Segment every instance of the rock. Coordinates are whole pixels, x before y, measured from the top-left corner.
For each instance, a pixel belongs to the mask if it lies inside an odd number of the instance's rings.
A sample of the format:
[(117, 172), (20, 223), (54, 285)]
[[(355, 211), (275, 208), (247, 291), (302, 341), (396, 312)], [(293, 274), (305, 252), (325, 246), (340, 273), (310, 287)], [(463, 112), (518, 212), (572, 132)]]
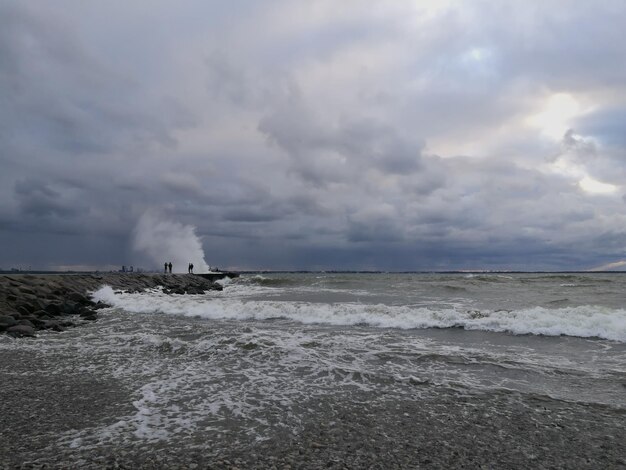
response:
[(47, 320), (49, 321), (45, 321), (45, 323), (43, 327), (45, 329), (49, 329), (55, 331), (64, 331), (64, 329), (60, 323), (58, 321), (54, 320)]
[(7, 300), (11, 302), (13, 302), (17, 300), (17, 296), (14, 294), (8, 294), (6, 297)]
[(16, 311), (22, 315), (28, 315), (34, 312), (35, 310), (33, 306), (31, 305), (25, 304), (21, 304), (16, 307)]
[(22, 319), (18, 321), (18, 325), (25, 325), (30, 327), (34, 329), (35, 327), (35, 325), (30, 321), (26, 319)]
[(81, 317), (87, 320), (93, 320), (97, 319), (97, 315), (96, 311), (85, 307), (82, 307), (82, 308), (79, 314)]
[(34, 327), (26, 325), (16, 325), (10, 327), (6, 330), (9, 335), (16, 337), (35, 337), (35, 331)]
[(20, 285), (18, 288), (21, 293), (26, 294), (35, 295), (35, 292), (30, 288), (23, 285)]
[(35, 312), (34, 311), (34, 315), (40, 319), (44, 319), (43, 320), (51, 318), (49, 314), (44, 310), (39, 310)]
[(94, 305), (93, 309), (97, 310), (105, 308), (111, 308), (112, 306), (101, 301), (99, 301)]
[(63, 314), (67, 315), (78, 314), (80, 310), (81, 306), (79, 303), (71, 302), (65, 302), (65, 303), (61, 305), (61, 310)]
[(39, 318), (36, 318), (28, 320), (34, 325), (34, 327), (37, 329), (41, 329), (45, 328), (46, 322), (46, 320)]
[(24, 306), (28, 309), (32, 309), (31, 312), (32, 313), (39, 310), (43, 310), (48, 303), (50, 303), (51, 302), (46, 302), (41, 299), (37, 298), (33, 299), (30, 299), (28, 304)]
[(61, 306), (58, 304), (51, 303), (53, 304), (50, 304), (46, 305), (44, 309), (49, 315), (56, 316), (60, 315), (62, 312)]
[(199, 295), (204, 294), (204, 290), (201, 288), (191, 286), (186, 289), (186, 293), (190, 295)]
[(9, 315), (0, 315), (0, 331), (3, 331), (10, 327), (17, 325), (17, 323), (16, 319)]
[(83, 295), (79, 293), (75, 292), (73, 292), (67, 296), (68, 299), (76, 303), (83, 305), (92, 305), (95, 303)]

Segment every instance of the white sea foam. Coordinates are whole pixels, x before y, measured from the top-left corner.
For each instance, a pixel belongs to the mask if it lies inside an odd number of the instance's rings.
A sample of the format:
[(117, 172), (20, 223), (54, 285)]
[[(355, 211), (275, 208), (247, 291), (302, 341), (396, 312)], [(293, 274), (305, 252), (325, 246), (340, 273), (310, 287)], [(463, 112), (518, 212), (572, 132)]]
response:
[(149, 294), (117, 294), (108, 286), (94, 293), (94, 298), (133, 313), (158, 313), (187, 316), (195, 316), (208, 319), (253, 320), (263, 320), (281, 318), (306, 324), (353, 325), (365, 325), (382, 328), (414, 329), (455, 327), (474, 330), (555, 336), (595, 337), (626, 342), (626, 310), (592, 306), (582, 306), (551, 309), (538, 307), (509, 311), (470, 311), (460, 308), (431, 308), (408, 306), (371, 305), (356, 303), (325, 304), (321, 303), (276, 301), (270, 300), (254, 301), (238, 298), (191, 296), (172, 296)]
[[(503, 344), (481, 340), (464, 343), (401, 331), (364, 328), (327, 329), (294, 322), (351, 324), (379, 319), (379, 327), (416, 328), (417, 320), (442, 327), (453, 326), (463, 318), (468, 323), (495, 319), (503, 323), (507, 312), (485, 313), (483, 318), (458, 308), (436, 312), (418, 308), (352, 304), (329, 305), (298, 302), (246, 301), (225, 296), (168, 296), (157, 290), (144, 294), (116, 294), (111, 288), (102, 288), (95, 296), (131, 313), (112, 310), (103, 311), (98, 322), (60, 333), (45, 333), (39, 342), (0, 342), (0, 350), (20, 350), (40, 359), (46, 376), (69, 377), (86, 373), (104, 380), (113, 379), (131, 393), (126, 404), (111, 420), (61, 435), (67, 445), (84, 448), (101, 447), (103, 443), (164, 441), (180, 444), (186, 436), (201, 436), (209, 441), (215, 433), (227, 433), (231, 442), (248, 435), (257, 440), (272, 438), (279, 431), (298, 433), (316, 398), (337, 394), (350, 401), (350, 393), (371, 392), (369, 400), (411, 399), (430, 390), (428, 384), (466, 390), (507, 389), (553, 395), (562, 399), (622, 404), (623, 388), (613, 374), (623, 374), (623, 355), (611, 355), (600, 346), (624, 350), (621, 344), (593, 341), (574, 341), (576, 349), (561, 349), (560, 345), (548, 350), (534, 350), (528, 343), (545, 342), (537, 339), (513, 338)], [(294, 321), (277, 323), (188, 321), (172, 316), (194, 314), (208, 318), (266, 318), (275, 314)], [(508, 315), (520, 322), (526, 311), (516, 311)], [(131, 312), (153, 313), (155, 309), (163, 313), (149, 317)], [(449, 335), (454, 338), (473, 335)]]
[(216, 281), (215, 282), (225, 287), (230, 284), (232, 283), (232, 279), (228, 277), (223, 277), (225, 278), (219, 279)]

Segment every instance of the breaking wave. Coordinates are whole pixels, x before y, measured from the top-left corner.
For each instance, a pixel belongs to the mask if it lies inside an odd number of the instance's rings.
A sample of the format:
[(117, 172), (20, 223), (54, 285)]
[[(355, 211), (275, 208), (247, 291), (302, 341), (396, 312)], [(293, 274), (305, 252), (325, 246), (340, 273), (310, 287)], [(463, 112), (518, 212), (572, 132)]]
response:
[(295, 301), (249, 300), (202, 296), (169, 296), (156, 292), (140, 294), (115, 293), (110, 287), (105, 286), (93, 294), (94, 298), (131, 313), (151, 314), (155, 313), (199, 317), (214, 320), (258, 320), (281, 319), (307, 324), (322, 324), (340, 326), (360, 325), (379, 328), (414, 329), (439, 328), (458, 328), (508, 333), (518, 335), (570, 336), (588, 338), (600, 338), (622, 342), (626, 342), (626, 310), (594, 306), (585, 306), (554, 308), (535, 307), (509, 311), (505, 310), (490, 311), (470, 310), (459, 308), (435, 308), (408, 306), (366, 305), (359, 303), (339, 303), (335, 304)]

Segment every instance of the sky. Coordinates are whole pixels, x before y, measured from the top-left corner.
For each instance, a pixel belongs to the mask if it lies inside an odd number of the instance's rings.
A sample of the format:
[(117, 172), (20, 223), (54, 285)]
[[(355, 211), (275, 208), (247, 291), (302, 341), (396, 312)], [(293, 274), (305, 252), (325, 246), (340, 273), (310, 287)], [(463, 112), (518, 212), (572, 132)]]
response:
[(225, 269), (322, 270), (565, 270), (626, 269), (626, 2), (576, 0), (376, 0), (302, 0), (164, 1), (0, 0), (0, 269), (118, 269), (125, 264), (157, 269), (177, 255), (175, 270), (183, 268), (187, 247), (203, 253), (207, 264)]

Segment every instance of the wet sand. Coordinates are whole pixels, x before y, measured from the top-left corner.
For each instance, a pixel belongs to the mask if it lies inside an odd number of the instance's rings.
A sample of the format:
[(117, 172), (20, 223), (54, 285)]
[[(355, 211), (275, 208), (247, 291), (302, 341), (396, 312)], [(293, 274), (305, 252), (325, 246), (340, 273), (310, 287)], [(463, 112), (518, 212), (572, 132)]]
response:
[[(268, 440), (258, 441), (245, 433), (246, 422), (235, 417), (219, 429), (201, 429), (155, 441), (137, 438), (132, 441), (84, 446), (73, 444), (67, 433), (115, 423), (120, 417), (132, 412), (136, 393), (122, 383), (82, 371), (63, 375), (46, 373), (66, 359), (63, 354), (28, 354), (3, 348), (0, 353), (0, 468), (366, 468), (624, 468), (626, 461), (624, 450), (626, 413), (609, 407), (559, 401), (545, 397), (503, 392), (479, 393), (457, 391), (415, 382), (415, 399), (401, 399), (368, 393), (313, 398), (295, 409), (281, 411), (299, 413), (300, 431), (294, 434), (278, 427)], [(80, 362), (82, 370), (88, 370), (90, 359)], [(281, 410), (267, 411), (279, 420)], [(129, 360), (122, 354), (115, 361)]]

